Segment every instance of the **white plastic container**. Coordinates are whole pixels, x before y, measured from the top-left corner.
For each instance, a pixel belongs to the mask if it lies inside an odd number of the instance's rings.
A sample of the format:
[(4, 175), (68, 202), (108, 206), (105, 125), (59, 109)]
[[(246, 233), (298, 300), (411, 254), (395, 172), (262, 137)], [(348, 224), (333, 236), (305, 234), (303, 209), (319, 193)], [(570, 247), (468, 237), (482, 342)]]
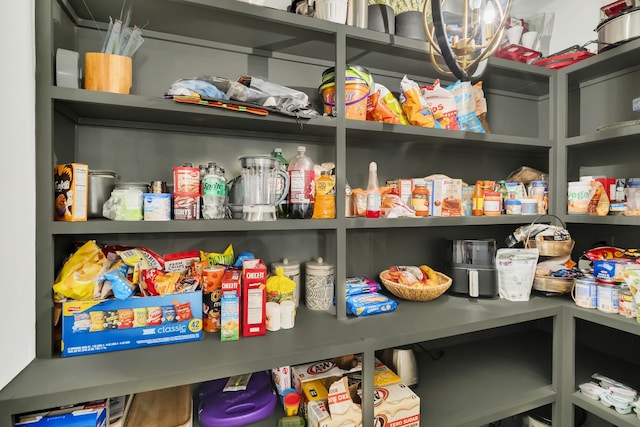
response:
[(567, 214), (586, 214), (591, 194), (591, 186), (590, 181), (582, 180), (574, 182), (568, 182), (568, 195)]
[(347, 0), (316, 0), (316, 17), (325, 20), (337, 23), (344, 24), (346, 23), (347, 15)]

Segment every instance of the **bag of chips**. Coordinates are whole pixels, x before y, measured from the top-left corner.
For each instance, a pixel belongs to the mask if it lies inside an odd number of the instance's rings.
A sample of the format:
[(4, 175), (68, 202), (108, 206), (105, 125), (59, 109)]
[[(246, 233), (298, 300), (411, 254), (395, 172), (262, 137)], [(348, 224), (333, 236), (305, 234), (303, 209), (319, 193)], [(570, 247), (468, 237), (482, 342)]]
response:
[(60, 296), (76, 300), (89, 300), (93, 299), (93, 294), (96, 283), (102, 280), (104, 274), (109, 268), (111, 264), (93, 239), (83, 245), (66, 260), (62, 268), (56, 278), (53, 286), (53, 290), (56, 294), (57, 299), (61, 299)]
[(401, 82), (402, 94), (401, 92), (400, 102), (403, 110), (408, 120), (412, 125), (433, 128), (439, 127), (436, 122), (426, 101), (420, 94), (420, 88), (418, 84), (404, 76)]

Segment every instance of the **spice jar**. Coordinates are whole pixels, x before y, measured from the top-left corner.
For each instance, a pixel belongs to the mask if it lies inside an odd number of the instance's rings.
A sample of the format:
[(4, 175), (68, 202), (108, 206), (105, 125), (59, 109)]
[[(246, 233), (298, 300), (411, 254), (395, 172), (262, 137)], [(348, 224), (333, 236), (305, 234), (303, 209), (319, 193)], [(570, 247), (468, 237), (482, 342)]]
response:
[(499, 216), (501, 213), (501, 194), (497, 192), (493, 191), (486, 191), (484, 194), (484, 203), (483, 207), (485, 216)]
[(416, 216), (429, 216), (430, 213), (429, 208), (429, 190), (426, 186), (422, 185), (416, 185), (412, 193), (411, 198), (411, 204), (414, 210)]

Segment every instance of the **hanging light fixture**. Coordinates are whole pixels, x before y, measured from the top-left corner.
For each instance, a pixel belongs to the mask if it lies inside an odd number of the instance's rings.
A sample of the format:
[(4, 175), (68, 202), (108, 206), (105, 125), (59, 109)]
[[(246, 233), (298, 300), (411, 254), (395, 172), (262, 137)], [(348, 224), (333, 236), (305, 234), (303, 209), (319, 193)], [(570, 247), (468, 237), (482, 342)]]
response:
[[(509, 18), (512, 0), (507, 0), (505, 5), (503, 0), (462, 0), (462, 14), (459, 22), (446, 22), (443, 8), (448, 0), (425, 0), (423, 12), (423, 18), (427, 39), (430, 45), (430, 58), (438, 72), (447, 76), (454, 76), (463, 81), (478, 80), (486, 67), (486, 61), (495, 51), (500, 43)], [(447, 69), (443, 68), (442, 61), (438, 61), (439, 57), (443, 59)]]

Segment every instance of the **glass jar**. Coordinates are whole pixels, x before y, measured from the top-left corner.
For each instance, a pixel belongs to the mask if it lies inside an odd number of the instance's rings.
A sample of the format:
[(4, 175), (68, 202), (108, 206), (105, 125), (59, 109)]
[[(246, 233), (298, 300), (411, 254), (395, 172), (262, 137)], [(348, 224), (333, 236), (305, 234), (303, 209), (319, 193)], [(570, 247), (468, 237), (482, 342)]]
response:
[(500, 215), (502, 210), (501, 207), (502, 201), (500, 193), (493, 191), (486, 191), (484, 194), (484, 216), (496, 216)]
[(520, 200), (516, 200), (509, 199), (505, 200), (505, 204), (506, 214), (509, 215), (520, 215), (522, 212), (522, 205)]
[(411, 204), (414, 210), (416, 216), (429, 216), (430, 212), (429, 207), (429, 197), (430, 193), (428, 188), (423, 185), (416, 185), (412, 193), (411, 200)]
[(109, 212), (109, 216), (104, 212), (106, 217), (116, 220), (135, 221), (143, 219), (144, 212), (143, 208), (144, 204), (144, 193), (148, 192), (148, 186), (146, 183), (126, 182), (116, 184), (109, 200), (105, 203), (104, 210)]

